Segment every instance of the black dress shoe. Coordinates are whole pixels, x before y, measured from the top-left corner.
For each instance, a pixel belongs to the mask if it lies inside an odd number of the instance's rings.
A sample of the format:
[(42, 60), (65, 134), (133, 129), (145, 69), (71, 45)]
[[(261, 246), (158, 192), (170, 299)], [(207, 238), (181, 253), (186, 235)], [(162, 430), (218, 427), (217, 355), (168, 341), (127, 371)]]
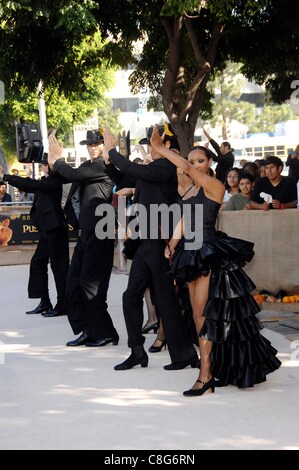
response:
[(67, 343), (66, 344), (67, 347), (77, 347), (85, 345), (87, 342), (91, 340), (91, 338), (88, 330), (84, 330), (83, 332), (76, 340), (70, 341)]
[(48, 312), (48, 311), (53, 309), (52, 303), (48, 302), (41, 301), (39, 305), (33, 310), (31, 311), (27, 311), (26, 314), (28, 315), (37, 314), (41, 314), (44, 312)]
[(85, 346), (88, 347), (102, 347), (107, 345), (111, 343), (114, 345), (112, 346), (117, 346), (119, 342), (119, 337), (117, 334), (117, 336), (106, 338), (99, 339), (95, 341), (91, 340), (87, 342), (86, 342)]
[(142, 345), (132, 348), (132, 352), (128, 359), (124, 361), (124, 362), (120, 364), (115, 366), (114, 369), (117, 371), (124, 370), (128, 370), (140, 364), (142, 368), (146, 368), (148, 365), (148, 356), (145, 351)]
[(66, 312), (64, 310), (60, 310), (55, 308), (54, 309), (47, 311), (49, 312), (43, 313), (42, 312), (42, 316), (48, 318), (56, 317), (66, 315)]
[(200, 361), (196, 355), (192, 358), (184, 361), (174, 362), (168, 365), (164, 366), (164, 369), (167, 370), (180, 370), (185, 368), (189, 366), (190, 364), (191, 368), (200, 368)]

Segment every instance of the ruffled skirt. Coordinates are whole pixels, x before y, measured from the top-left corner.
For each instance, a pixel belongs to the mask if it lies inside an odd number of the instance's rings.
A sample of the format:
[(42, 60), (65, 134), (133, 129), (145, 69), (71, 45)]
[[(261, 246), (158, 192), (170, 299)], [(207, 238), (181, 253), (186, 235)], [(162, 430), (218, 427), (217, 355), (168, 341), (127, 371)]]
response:
[(256, 288), (252, 281), (242, 269), (254, 256), (253, 243), (230, 237), (218, 231), (216, 238), (203, 243), (202, 249), (195, 251), (183, 251), (183, 239), (175, 253), (170, 271), (170, 276), (181, 281), (189, 282), (199, 277), (211, 274), (208, 300), (203, 313), (205, 321), (199, 335), (213, 342), (213, 346), (211, 358), (213, 376), (219, 379), (219, 386), (235, 385), (241, 388), (251, 387), (266, 380), (266, 375), (274, 371), (280, 367), (281, 363), (276, 357), (277, 352), (266, 338), (259, 333), (263, 327), (255, 315), (261, 310), (250, 293)]

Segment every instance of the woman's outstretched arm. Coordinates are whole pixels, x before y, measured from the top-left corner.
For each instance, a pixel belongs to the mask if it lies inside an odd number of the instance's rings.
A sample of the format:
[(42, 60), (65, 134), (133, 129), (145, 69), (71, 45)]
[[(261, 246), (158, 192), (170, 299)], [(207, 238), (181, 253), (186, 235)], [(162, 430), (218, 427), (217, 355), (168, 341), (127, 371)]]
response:
[(189, 175), (196, 183), (202, 187), (211, 195), (213, 200), (217, 202), (222, 203), (225, 190), (224, 185), (220, 181), (215, 178), (208, 175), (200, 172), (191, 165), (187, 160), (171, 150), (167, 148), (163, 145), (163, 136), (159, 136), (158, 126), (155, 126), (152, 134), (151, 141), (152, 146), (158, 153), (162, 155), (170, 161), (176, 166)]

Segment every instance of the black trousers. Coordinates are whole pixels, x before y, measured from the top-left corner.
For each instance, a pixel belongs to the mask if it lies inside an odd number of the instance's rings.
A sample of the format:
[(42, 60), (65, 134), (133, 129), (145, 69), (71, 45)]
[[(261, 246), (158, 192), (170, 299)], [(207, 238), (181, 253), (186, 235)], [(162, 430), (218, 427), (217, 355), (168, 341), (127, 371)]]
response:
[(107, 294), (113, 265), (114, 249), (114, 240), (99, 240), (96, 236), (94, 230), (90, 231), (82, 231), (75, 248), (67, 279), (66, 292), (66, 305), (69, 322), (73, 330), (74, 334), (78, 334), (88, 328), (94, 340), (112, 337), (117, 334), (110, 316), (108, 312), (107, 299)]
[(57, 294), (57, 307), (63, 309), (64, 309), (65, 288), (68, 269), (69, 267), (69, 251), (68, 232), (66, 228), (62, 227), (45, 233), (40, 233), (40, 239), (35, 252), (32, 258), (30, 266), (30, 272), (28, 288), (28, 292), (29, 298), (40, 298), (46, 301), (49, 297), (48, 282), (48, 266), (49, 260), (54, 277)]
[(143, 314), (143, 299), (145, 290), (149, 285), (153, 286), (155, 303), (160, 313), (164, 328), (169, 351), (172, 362), (177, 362), (187, 360), (195, 356), (196, 351), (188, 337), (183, 321), (181, 312), (176, 295), (173, 282), (167, 274), (167, 261), (164, 256), (165, 242), (158, 240), (143, 240), (137, 252), (134, 257), (132, 264), (127, 288), (123, 295), (123, 307), (128, 335), (128, 345), (131, 349), (136, 346), (144, 344), (144, 337), (142, 336)]

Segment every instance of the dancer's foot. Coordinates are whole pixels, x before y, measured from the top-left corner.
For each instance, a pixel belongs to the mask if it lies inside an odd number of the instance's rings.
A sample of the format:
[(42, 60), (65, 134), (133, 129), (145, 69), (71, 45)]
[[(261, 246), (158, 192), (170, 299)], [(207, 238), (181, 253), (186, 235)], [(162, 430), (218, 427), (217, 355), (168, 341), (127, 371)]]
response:
[(203, 379), (199, 378), (191, 389), (184, 392), (183, 395), (188, 397), (201, 396), (205, 393), (214, 393), (215, 389), (215, 380), (212, 376), (208, 379)]

